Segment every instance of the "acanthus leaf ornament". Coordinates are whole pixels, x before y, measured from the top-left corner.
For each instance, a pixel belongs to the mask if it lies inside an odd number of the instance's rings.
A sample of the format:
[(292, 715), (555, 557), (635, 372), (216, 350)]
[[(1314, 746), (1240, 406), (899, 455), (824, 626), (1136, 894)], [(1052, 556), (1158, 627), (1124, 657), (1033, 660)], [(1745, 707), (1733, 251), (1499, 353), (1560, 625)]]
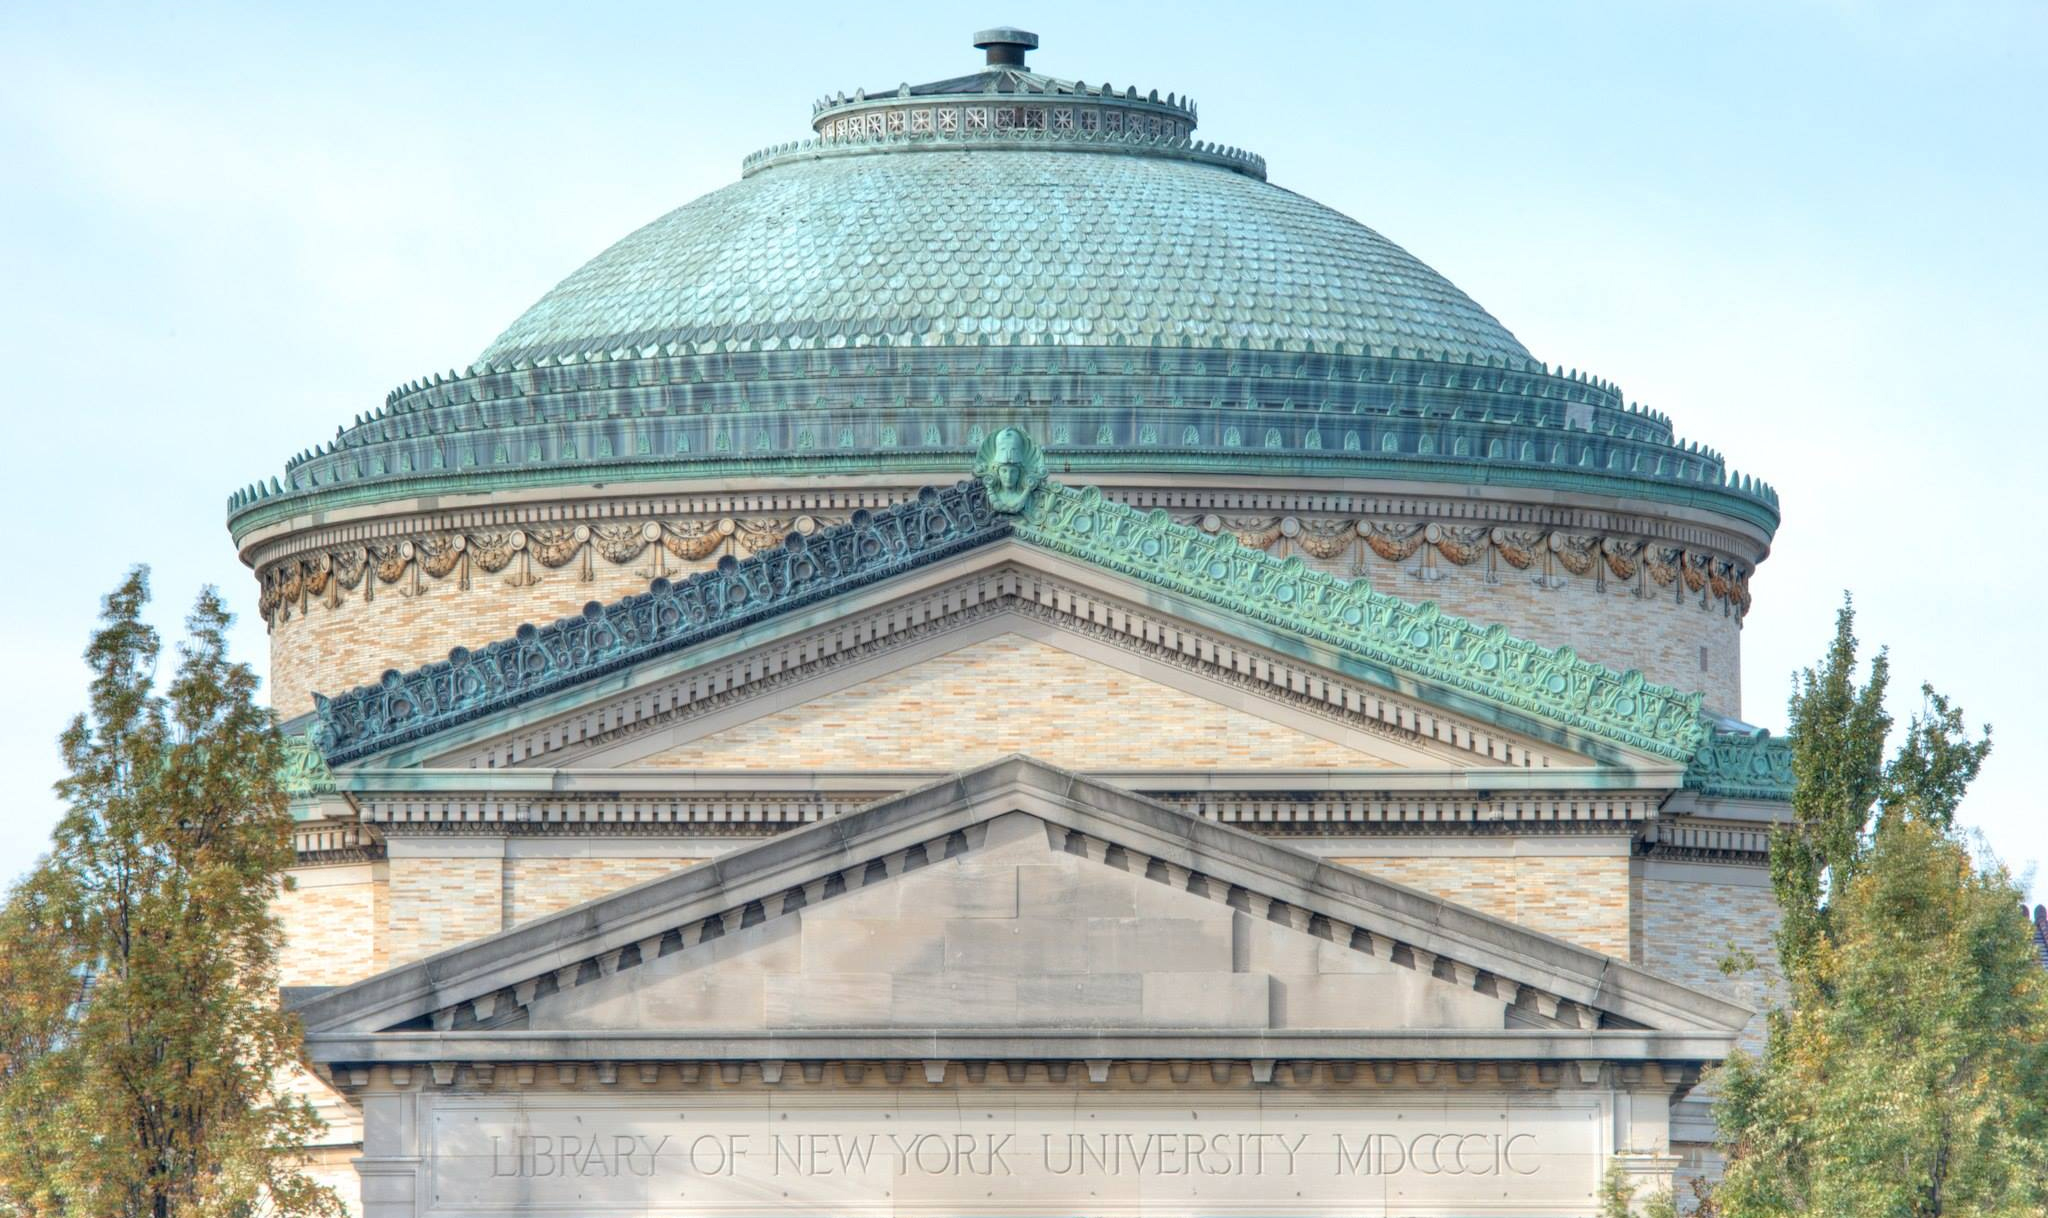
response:
[[(360, 758), (812, 601), (878, 581), (902, 571), (1010, 533), (1010, 519), (995, 512), (980, 483), (965, 482), (945, 489), (925, 488), (915, 498), (876, 512), (857, 511), (850, 521), (809, 535), (790, 534), (781, 545), (741, 560), (727, 555), (716, 567), (675, 582), (658, 578), (648, 591), (607, 605), (592, 601), (581, 613), (544, 626), (524, 625), (513, 636), (479, 649), (455, 648), (447, 659), (409, 672), (388, 671), (380, 681), (331, 697), (314, 694), (319, 745), (330, 765)], [(581, 548), (590, 538), (570, 536), (551, 538)], [(574, 554), (561, 553), (559, 566)]]
[[(1243, 546), (1229, 531), (1214, 535), (1171, 521), (1161, 509), (1146, 512), (1109, 501), (1095, 487), (1076, 491), (1051, 481), (1017, 524), (1018, 539), (1103, 566), (1267, 624), (1315, 638), (1373, 666), (1385, 666), (1488, 698), (1536, 716), (1679, 760), (1691, 760), (1706, 729), (1700, 716), (1701, 695), (1650, 683), (1637, 672), (1618, 672), (1578, 658), (1569, 648), (1551, 649), (1509, 636), (1505, 630), (1446, 614), (1432, 602), (1411, 602), (1377, 592), (1360, 580), (1349, 580)], [(1583, 552), (1588, 568), (1593, 560), (1589, 538)], [(1423, 530), (1417, 525), (1409, 536), (1419, 545)]]

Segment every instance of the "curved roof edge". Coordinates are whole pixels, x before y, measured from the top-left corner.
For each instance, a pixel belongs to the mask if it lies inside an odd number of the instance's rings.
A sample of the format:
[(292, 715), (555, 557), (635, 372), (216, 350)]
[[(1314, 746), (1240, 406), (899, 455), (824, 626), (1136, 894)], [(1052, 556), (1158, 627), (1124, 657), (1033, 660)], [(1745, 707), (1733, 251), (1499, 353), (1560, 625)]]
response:
[[(1387, 478), (1565, 489), (1713, 510), (1771, 534), (1780, 520), (1775, 490), (1731, 471), (1714, 449), (1678, 441), (1666, 416), (1626, 401), (1617, 387), (1576, 371), (1567, 375), (1484, 362), (1247, 348), (975, 346), (653, 355), (453, 372), (405, 387), (328, 443), (299, 453), (279, 477), (251, 484), (229, 497), (228, 520), (235, 539), (305, 513), (413, 497), (620, 481), (956, 469), (985, 433), (1012, 423), (1031, 427), (1076, 472), (1186, 471)], [(1069, 401), (1077, 372), (1088, 377), (1089, 399)]]

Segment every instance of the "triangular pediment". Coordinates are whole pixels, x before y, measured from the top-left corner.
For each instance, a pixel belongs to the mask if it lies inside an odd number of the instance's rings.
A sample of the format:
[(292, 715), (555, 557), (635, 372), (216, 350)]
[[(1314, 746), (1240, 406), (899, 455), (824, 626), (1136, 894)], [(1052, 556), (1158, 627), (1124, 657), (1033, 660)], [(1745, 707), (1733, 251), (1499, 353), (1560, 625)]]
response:
[(1058, 1029), (1199, 1028), (1253, 1033), (1271, 1029), (1396, 1028), (1502, 1030), (1511, 1018), (1506, 1000), (1334, 939), (1326, 923), (1293, 925), (1251, 915), (1251, 898), (1169, 884), (1066, 848), (1067, 832), (1025, 812), (1010, 812), (961, 834), (957, 853), (826, 898), (691, 945), (680, 931), (637, 965), (526, 1000), (525, 1029), (568, 1032), (623, 1028), (697, 1033), (753, 1027), (772, 1033), (827, 1029)]
[(525, 765), (546, 752), (572, 758), (641, 731), (665, 732), (675, 713), (702, 714), (708, 698), (737, 702), (771, 685), (796, 685), (986, 614), (1022, 614), (1095, 635), (1104, 644), (1238, 686), (1408, 732), (1424, 750), (1448, 749), (1507, 768), (1543, 768), (1585, 761), (1646, 776), (1642, 786), (1673, 786), (1705, 735), (1696, 698), (1554, 651), (1288, 560), (1283, 562), (1088, 492), (1045, 483), (1013, 515), (998, 513), (978, 484), (964, 483), (702, 574), (548, 625), (330, 699), (319, 697), (315, 737), (330, 764), (369, 767)]
[(767, 621), (742, 635), (664, 656), (610, 678), (503, 711), (352, 767), (373, 771), (645, 770), (651, 779), (662, 772), (885, 772), (936, 777), (1018, 751), (1098, 775), (1156, 771), (1457, 774), (1492, 769), (1513, 783), (1613, 788), (1670, 786), (1679, 771), (1670, 761), (1500, 713), (1466, 699), (1440, 700), (1429, 686), (1393, 688), (1237, 622), (1200, 618), (1113, 571), (1002, 542), (949, 556), (909, 577), (811, 614)]
[(1013, 753), (1026, 753), (1063, 767), (1099, 773), (1198, 768), (1220, 771), (1458, 769), (1486, 762), (1414, 732), (1321, 708), (1310, 714), (1279, 690), (1229, 682), (1215, 664), (1166, 664), (1140, 650), (1115, 646), (1082, 631), (1076, 618), (1019, 612), (975, 614), (970, 620), (927, 619), (922, 636), (859, 664), (824, 666), (807, 682), (784, 681), (748, 699), (732, 689), (716, 715), (679, 715), (660, 727), (564, 750), (542, 763), (595, 768), (641, 767), (688, 771), (958, 772)]
[(1745, 1010), (1593, 952), (1018, 756), (313, 998), (301, 1008), (316, 1059), (359, 1060), (382, 1038), (438, 1037), (436, 1052), (514, 1032), (522, 1039), (620, 1036), (694, 1043), (708, 1038), (832, 1035), (868, 1039), (1007, 1031), (1054, 1037), (1141, 1038), (1175, 1030), (1239, 1037), (1393, 1033), (1423, 1029), (1491, 1036), (1617, 1035), (1674, 1055), (1707, 1057), (1747, 1019)]

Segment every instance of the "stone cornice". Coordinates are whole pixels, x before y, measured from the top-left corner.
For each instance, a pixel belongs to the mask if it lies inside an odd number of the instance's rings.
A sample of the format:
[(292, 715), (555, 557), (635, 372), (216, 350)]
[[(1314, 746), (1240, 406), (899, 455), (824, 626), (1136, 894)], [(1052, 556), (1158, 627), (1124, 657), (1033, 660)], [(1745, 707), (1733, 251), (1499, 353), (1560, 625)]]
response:
[[(432, 791), (385, 790), (356, 796), (361, 818), (386, 836), (456, 832), (471, 834), (566, 832), (624, 836), (698, 834), (708, 831), (766, 835), (852, 812), (900, 791), (763, 792), (736, 786), (732, 790), (626, 794), (523, 793), (483, 789)], [(1167, 790), (1147, 792), (1148, 797), (1201, 818), (1261, 832), (1386, 833), (1405, 831), (1457, 834), (1497, 831), (1635, 833), (1656, 816), (1657, 792), (1529, 791), (1510, 796), (1448, 792), (1381, 793), (1368, 790), (1316, 797), (1266, 790), (1190, 792)], [(1710, 839), (1717, 844), (1768, 839), (1753, 828), (1715, 828)]]
[(1107, 501), (1098, 491), (1041, 485), (1016, 517), (995, 513), (978, 484), (964, 483), (947, 491), (926, 491), (917, 500), (757, 555), (607, 606), (592, 603), (583, 614), (450, 659), (331, 699), (316, 695), (318, 740), (331, 765), (361, 757), (715, 636), (1016, 532), (1021, 540), (1336, 649), (1326, 667), (1394, 690), (1420, 678), (1484, 705), (1507, 706), (1570, 729), (1679, 761), (1690, 761), (1704, 735), (1697, 693), (1688, 695), (1578, 659), (1569, 649), (1548, 649), (1441, 612), (1433, 603), (1415, 604), (1242, 546), (1229, 534), (1214, 536), (1171, 521), (1163, 511), (1143, 512)]
[(1578, 659), (1569, 648), (1549, 649), (1442, 612), (1432, 603), (1411, 603), (1315, 570), (1295, 559), (1279, 560), (1240, 545), (1232, 535), (1209, 536), (1171, 521), (1163, 511), (1143, 512), (1108, 501), (1093, 488), (1076, 492), (1049, 482), (1037, 492), (1016, 526), (1019, 538), (1335, 646), (1345, 660), (1379, 669), (1386, 684), (1417, 676), (1656, 754), (1687, 762), (1701, 743), (1700, 696), (1649, 683), (1638, 673), (1621, 673)]
[(510, 1087), (756, 1085), (791, 1087), (830, 1080), (835, 1085), (892, 1085), (903, 1082), (1002, 1085), (1128, 1082), (1217, 1087), (1315, 1082), (1429, 1088), (1438, 1095), (1455, 1084), (1590, 1087), (1601, 1085), (1682, 1088), (1698, 1080), (1700, 1063), (1719, 1062), (1734, 1045), (1733, 1034), (1521, 1029), (1499, 1032), (1278, 1030), (1252, 1034), (1178, 1028), (1105, 1034), (989, 1029), (908, 1034), (894, 1030), (709, 1034), (609, 1031), (600, 1036), (515, 1031), (312, 1033), (305, 1043), (323, 1075), (343, 1089), (471, 1086)]
[(691, 576), (675, 584), (658, 579), (650, 590), (607, 606), (592, 602), (580, 617), (562, 619), (546, 627), (523, 626), (517, 636), (473, 652), (458, 648), (447, 660), (330, 698), (316, 695), (316, 738), (330, 764), (339, 764), (595, 677), (651, 655), (734, 630), (768, 616), (868, 584), (1008, 533), (1009, 526), (970, 483), (921, 493), (916, 499), (821, 532), (814, 541), (795, 534), (780, 548)]

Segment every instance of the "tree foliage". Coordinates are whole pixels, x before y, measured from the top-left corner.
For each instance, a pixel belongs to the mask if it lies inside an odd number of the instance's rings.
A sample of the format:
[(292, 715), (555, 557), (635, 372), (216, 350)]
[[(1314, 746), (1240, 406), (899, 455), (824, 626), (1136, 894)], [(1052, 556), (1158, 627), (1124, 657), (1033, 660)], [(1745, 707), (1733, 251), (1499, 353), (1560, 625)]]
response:
[(1973, 739), (1960, 709), (1929, 687), (1896, 752), (1885, 754), (1892, 721), (1883, 708), (1889, 669), (1881, 652), (1859, 684), (1853, 610), (1845, 604), (1824, 661), (1796, 679), (1793, 699), (1794, 823), (1774, 838), (1771, 871), (1785, 918), (1778, 942), (1785, 1005), (1768, 1013), (1769, 1040), (1760, 1059), (1737, 1053), (1720, 1073), (1719, 1121), (1729, 1162), (1713, 1208), (1729, 1218), (1793, 1215), (1923, 1218), (1945, 1215), (2038, 1215), (2048, 1209), (2048, 976), (2034, 959), (2019, 889), (1996, 863), (1982, 863), (1953, 825), (1956, 808), (1989, 751), (1989, 730)]
[(256, 677), (226, 654), (227, 612), (211, 588), (198, 597), (168, 690), (155, 687), (160, 638), (140, 617), (148, 598), (146, 570), (136, 569), (105, 601), (102, 622), (85, 655), (93, 674), (88, 707), (60, 738), (68, 774), (56, 787), (67, 805), (49, 854), (10, 893), (0, 919), (0, 1142), (0, 1211), (36, 1218), (340, 1213), (335, 1197), (299, 1174), (293, 1153), (319, 1126), (308, 1104), (283, 1084), (295, 1060), (297, 1025), (275, 1002), (281, 931), (269, 904), (292, 857), (289, 814), (277, 778), (282, 750), (271, 714), (255, 702)]

